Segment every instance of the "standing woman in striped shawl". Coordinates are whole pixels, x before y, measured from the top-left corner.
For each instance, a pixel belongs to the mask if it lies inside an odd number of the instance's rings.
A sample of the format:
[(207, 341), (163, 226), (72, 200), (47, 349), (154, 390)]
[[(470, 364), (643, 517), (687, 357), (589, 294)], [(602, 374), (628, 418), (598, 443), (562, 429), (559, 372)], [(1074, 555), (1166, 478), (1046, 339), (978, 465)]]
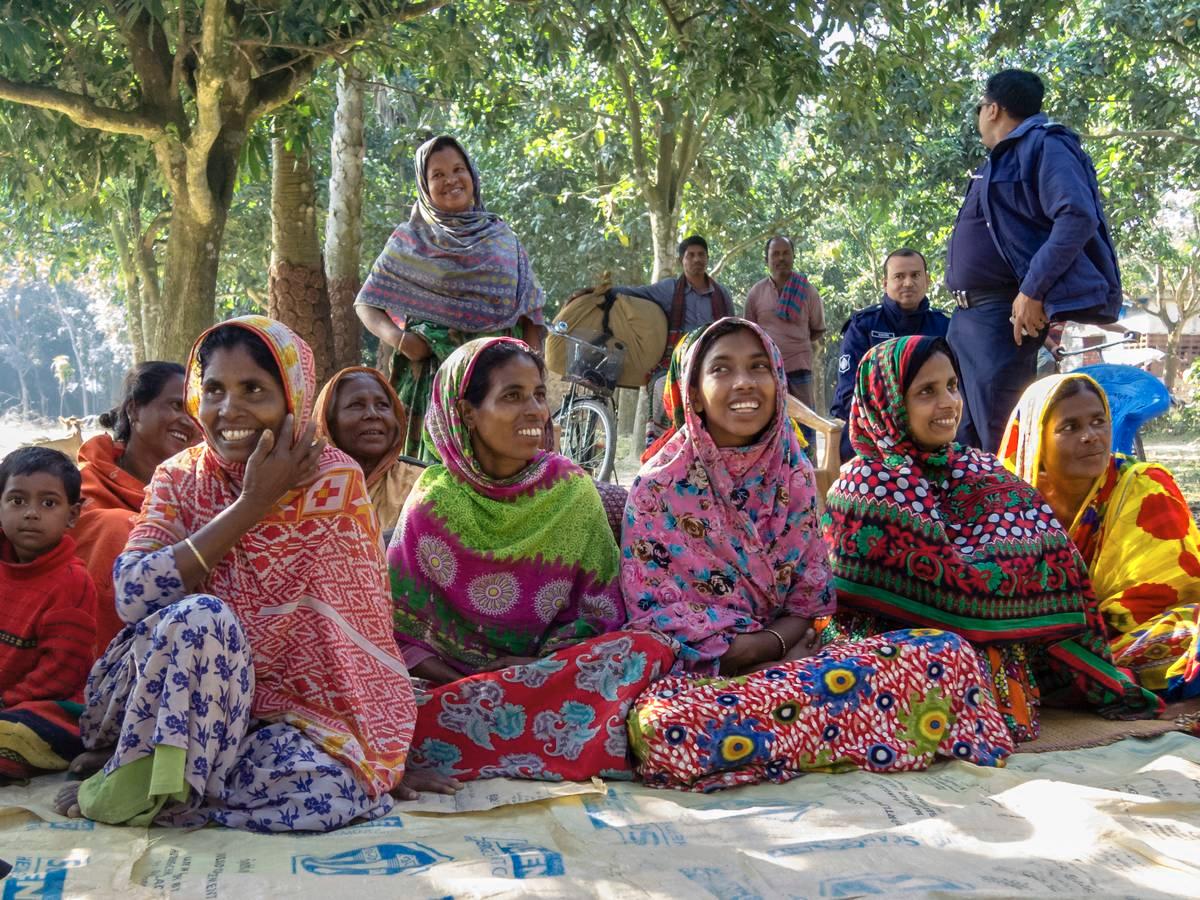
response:
[(391, 381), (408, 415), (403, 453), (434, 460), (431, 450), (422, 451), (422, 426), (430, 399), (434, 374), (454, 349), (470, 339), (491, 336), (518, 336), (537, 351), (542, 345), (544, 296), (520, 242), (506, 223), (482, 204), (479, 176), (467, 153), (455, 138), (443, 134), (418, 148), (414, 164), (418, 193), (409, 220), (395, 229), (355, 302), (357, 312), (366, 329), (398, 352)]

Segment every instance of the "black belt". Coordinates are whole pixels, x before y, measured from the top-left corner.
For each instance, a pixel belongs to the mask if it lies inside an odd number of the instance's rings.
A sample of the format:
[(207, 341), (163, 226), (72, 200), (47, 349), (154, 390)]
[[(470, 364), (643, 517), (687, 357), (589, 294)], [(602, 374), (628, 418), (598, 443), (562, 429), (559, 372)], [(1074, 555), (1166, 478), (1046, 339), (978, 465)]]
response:
[(1003, 285), (992, 288), (955, 291), (950, 292), (957, 306), (964, 309), (973, 307), (983, 300), (988, 299), (995, 299), (997, 294), (1009, 293), (1014, 300), (1019, 290), (1019, 285)]

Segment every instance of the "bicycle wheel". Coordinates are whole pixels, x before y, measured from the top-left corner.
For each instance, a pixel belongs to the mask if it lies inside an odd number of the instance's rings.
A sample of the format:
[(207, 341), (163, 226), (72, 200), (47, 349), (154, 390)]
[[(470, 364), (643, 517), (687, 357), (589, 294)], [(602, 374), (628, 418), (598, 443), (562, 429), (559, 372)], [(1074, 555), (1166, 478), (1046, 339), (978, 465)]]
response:
[(591, 398), (566, 402), (554, 420), (561, 427), (560, 447), (562, 454), (573, 460), (596, 481), (608, 481), (612, 476), (617, 446), (616, 426), (611, 413), (606, 404)]

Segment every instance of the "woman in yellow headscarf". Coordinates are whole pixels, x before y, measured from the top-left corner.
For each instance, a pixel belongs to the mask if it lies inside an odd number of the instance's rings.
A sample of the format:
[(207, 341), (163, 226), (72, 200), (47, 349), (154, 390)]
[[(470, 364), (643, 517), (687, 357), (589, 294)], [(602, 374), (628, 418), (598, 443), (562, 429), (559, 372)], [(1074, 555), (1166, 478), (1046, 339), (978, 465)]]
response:
[(1086, 374), (1048, 376), (1031, 385), (1010, 417), (1000, 451), (1006, 467), (1042, 492), (1084, 557), (1109, 633), (1114, 662), (1133, 671), (1141, 685), (1176, 700), (1200, 694), (1200, 531), (1172, 474), (1161, 465), (1141, 462), (1111, 450), (1111, 415), (1104, 390)]

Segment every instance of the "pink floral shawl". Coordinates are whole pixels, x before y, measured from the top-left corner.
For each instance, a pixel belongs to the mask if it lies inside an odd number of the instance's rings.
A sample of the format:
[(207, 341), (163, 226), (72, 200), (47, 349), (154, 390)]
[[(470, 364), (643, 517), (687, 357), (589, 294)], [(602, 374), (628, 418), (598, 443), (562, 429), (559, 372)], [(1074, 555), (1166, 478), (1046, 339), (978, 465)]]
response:
[(784, 615), (812, 617), (831, 615), (836, 606), (826, 549), (820, 534), (814, 473), (786, 416), (786, 377), (781, 354), (769, 336), (755, 324), (736, 319), (760, 338), (772, 358), (776, 375), (776, 409), (773, 423), (759, 442), (746, 448), (718, 449), (692, 405), (692, 374), (711, 342), (707, 337), (725, 318), (709, 327), (699, 339), (683, 349), (682, 381), (684, 425), (642, 468), (632, 486), (626, 508), (622, 545), (621, 584), (632, 628), (654, 629), (674, 637), (682, 646), (677, 668), (715, 672), (718, 660), (738, 634), (758, 631)]

